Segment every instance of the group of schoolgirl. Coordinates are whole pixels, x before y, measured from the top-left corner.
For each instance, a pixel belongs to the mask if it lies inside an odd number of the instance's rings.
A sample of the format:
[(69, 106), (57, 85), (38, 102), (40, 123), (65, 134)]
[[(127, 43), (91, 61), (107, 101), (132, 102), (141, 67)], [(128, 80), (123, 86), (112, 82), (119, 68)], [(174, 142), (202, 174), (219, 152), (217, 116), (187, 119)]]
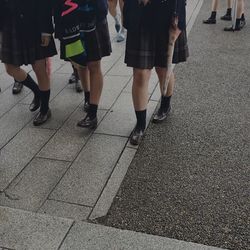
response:
[[(88, 105), (86, 109), (87, 115), (76, 125), (86, 128), (95, 128), (97, 124), (97, 111), (103, 87), (103, 75), (101, 69), (101, 59), (105, 56), (109, 56), (111, 52), (111, 46), (107, 21), (108, 5), (107, 0), (24, 0), (0, 0), (0, 60), (4, 63), (7, 73), (17, 81), (31, 90), (34, 94), (33, 100), (29, 107), (31, 112), (39, 110), (33, 121), (34, 126), (38, 126), (46, 122), (51, 116), (51, 111), (49, 107), (50, 93), (50, 78), (47, 70), (46, 59), (57, 54), (53, 34), (60, 40), (61, 48), (61, 58), (69, 61), (80, 71), (88, 70), (90, 84), (87, 97)], [(170, 34), (176, 37), (175, 48), (173, 63), (177, 63), (186, 61), (188, 53), (186, 34), (186, 14), (185, 10), (186, 0), (124, 0), (124, 7), (123, 11), (124, 17), (123, 25), (127, 30), (127, 36), (125, 62), (129, 67), (133, 67), (133, 84), (132, 95), (137, 122), (131, 136), (130, 142), (136, 145), (140, 142), (146, 127), (146, 117), (148, 98), (148, 87), (151, 71), (155, 67), (159, 79), (161, 90), (165, 81), (168, 43)], [(166, 118), (171, 108), (170, 102), (174, 87), (174, 77), (172, 73), (166, 94), (162, 95), (160, 107), (154, 118), (154, 122), (161, 122)], [(37, 82), (20, 67), (31, 64), (36, 76)], [(174, 27), (174, 21), (179, 20)], [(54, 26), (52, 21), (54, 15)]]

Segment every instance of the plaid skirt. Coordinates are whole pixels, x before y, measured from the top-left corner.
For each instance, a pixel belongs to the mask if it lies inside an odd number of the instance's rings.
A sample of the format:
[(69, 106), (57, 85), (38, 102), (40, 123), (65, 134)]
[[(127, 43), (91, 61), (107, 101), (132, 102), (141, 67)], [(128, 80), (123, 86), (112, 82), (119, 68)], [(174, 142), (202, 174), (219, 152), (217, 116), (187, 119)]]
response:
[[(141, 69), (151, 69), (154, 67), (167, 67), (167, 52), (169, 37), (168, 33), (160, 32), (152, 32), (144, 30), (140, 30), (140, 32), (134, 32), (128, 31), (127, 38), (126, 46), (125, 63), (130, 67)], [(182, 31), (175, 44), (174, 54), (173, 59), (173, 63), (176, 64), (186, 61), (189, 55), (189, 52), (187, 42), (187, 38), (186, 31)]]
[[(112, 51), (108, 25), (107, 18), (102, 21), (97, 23), (96, 28), (94, 31), (88, 32), (84, 32), (84, 43), (86, 51), (86, 57), (85, 62), (81, 63), (81, 65), (87, 64), (88, 62), (92, 62), (101, 60), (102, 58), (110, 55)], [(68, 61), (65, 57), (65, 51), (64, 46), (61, 46), (61, 59), (67, 60)]]
[(51, 57), (57, 54), (56, 48), (55, 46), (54, 39), (52, 38), (48, 47), (41, 47), (41, 36), (40, 32), (35, 32), (31, 34), (27, 35), (22, 33), (18, 28), (17, 20), (14, 16), (7, 19), (9, 20), (4, 20), (4, 24), (2, 32), (0, 32), (0, 59), (3, 63), (10, 64), (18, 66), (24, 65), (33, 64), (38, 60), (44, 59), (48, 57)]

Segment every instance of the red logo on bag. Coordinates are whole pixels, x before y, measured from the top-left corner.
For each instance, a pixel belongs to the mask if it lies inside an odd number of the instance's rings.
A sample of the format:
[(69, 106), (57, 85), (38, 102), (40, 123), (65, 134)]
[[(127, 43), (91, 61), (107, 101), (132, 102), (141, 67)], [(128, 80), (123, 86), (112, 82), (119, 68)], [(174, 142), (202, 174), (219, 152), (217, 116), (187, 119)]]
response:
[(62, 12), (62, 16), (68, 15), (68, 14), (72, 12), (76, 9), (78, 8), (78, 4), (72, 2), (72, 0), (66, 0), (65, 3), (65, 5), (71, 7), (67, 10)]

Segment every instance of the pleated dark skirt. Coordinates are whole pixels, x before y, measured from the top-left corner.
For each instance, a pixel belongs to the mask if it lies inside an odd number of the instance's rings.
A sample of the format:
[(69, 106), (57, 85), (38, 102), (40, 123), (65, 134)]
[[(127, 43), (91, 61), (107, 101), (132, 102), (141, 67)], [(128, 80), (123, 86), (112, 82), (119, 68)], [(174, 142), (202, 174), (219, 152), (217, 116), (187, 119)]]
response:
[[(154, 67), (166, 67), (167, 61), (167, 52), (169, 37), (168, 33), (160, 32), (153, 32), (142, 30), (138, 32), (134, 32), (128, 31), (127, 38), (126, 46), (125, 63), (130, 67), (141, 69), (151, 69)], [(173, 59), (173, 63), (176, 64), (186, 61), (189, 55), (186, 31), (183, 31), (180, 35), (176, 42), (175, 47)]]
[[(86, 61), (80, 64), (83, 65), (87, 65), (88, 62), (93, 62), (101, 60), (104, 57), (106, 57), (110, 55), (112, 51), (108, 24), (107, 19), (105, 19), (97, 23), (96, 28), (94, 31), (88, 32), (84, 32), (84, 40), (86, 52)], [(61, 59), (67, 60), (65, 57), (65, 49), (62, 45), (61, 48)]]
[(38, 60), (39, 60), (56, 55), (57, 53), (54, 41), (54, 39), (52, 38), (48, 47), (41, 47), (41, 36), (40, 32), (35, 32), (28, 35), (21, 32), (18, 26), (17, 19), (13, 16), (14, 17), (9, 16), (8, 20), (4, 20), (4, 24), (2, 32), (0, 32), (0, 59), (3, 63), (10, 64), (18, 66), (24, 65), (33, 64)]

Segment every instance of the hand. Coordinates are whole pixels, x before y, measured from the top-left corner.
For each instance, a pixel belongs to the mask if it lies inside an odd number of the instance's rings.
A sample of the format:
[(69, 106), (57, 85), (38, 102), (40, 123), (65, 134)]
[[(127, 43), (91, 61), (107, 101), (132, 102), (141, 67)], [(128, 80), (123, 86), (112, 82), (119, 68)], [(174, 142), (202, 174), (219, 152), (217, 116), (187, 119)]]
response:
[(41, 40), (41, 46), (43, 47), (47, 47), (49, 45), (51, 38), (51, 36), (46, 34), (47, 35), (43, 34), (42, 33)]
[(140, 5), (142, 2), (145, 7), (149, 2), (150, 4), (150, 0), (138, 0)]

